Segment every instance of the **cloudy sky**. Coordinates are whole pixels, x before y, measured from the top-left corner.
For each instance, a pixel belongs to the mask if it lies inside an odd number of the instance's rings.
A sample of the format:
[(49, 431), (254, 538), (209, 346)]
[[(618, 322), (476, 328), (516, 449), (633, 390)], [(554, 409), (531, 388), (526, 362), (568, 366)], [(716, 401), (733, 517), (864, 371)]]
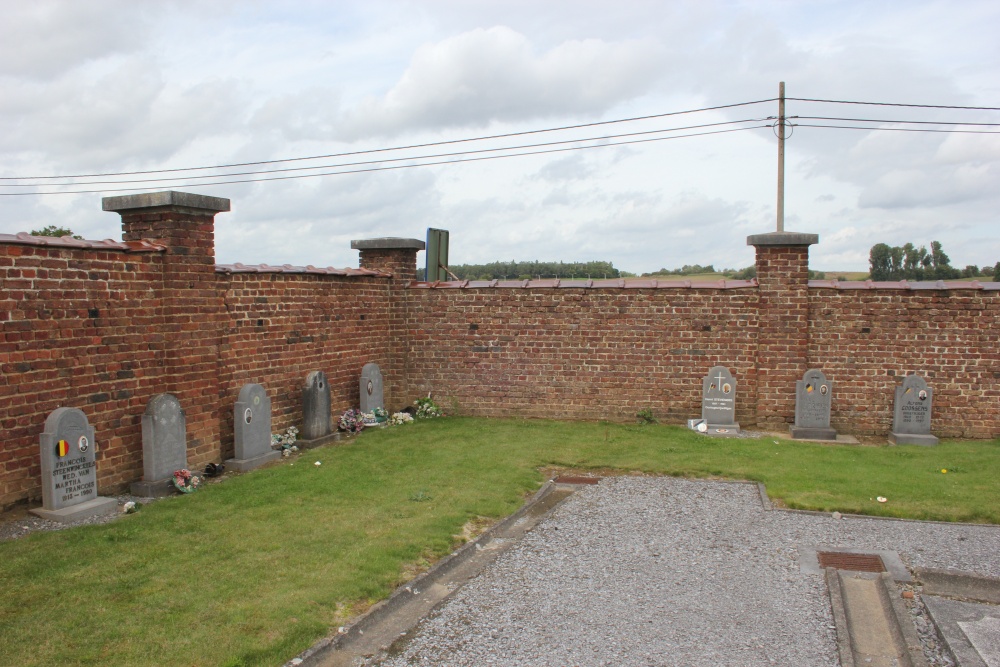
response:
[[(101, 211), (101, 198), (132, 188), (197, 192), (232, 199), (232, 212), (217, 216), (217, 261), (355, 267), (350, 239), (390, 236), (424, 238), (427, 227), (450, 229), (452, 264), (510, 260), (612, 261), (616, 267), (638, 273), (696, 263), (739, 268), (754, 261), (745, 236), (775, 229), (777, 141), (771, 127), (776, 101), (680, 115), (663, 114), (774, 99), (783, 80), (792, 98), (1000, 108), (1000, 4), (994, 0), (853, 2), (773, 0), (719, 1), (464, 0), (223, 2), (0, 0), (0, 178), (0, 210), (0, 234), (57, 224), (91, 239), (120, 238), (119, 216)], [(898, 120), (1000, 124), (1000, 111), (787, 102), (795, 131), (787, 143), (785, 229), (820, 234), (810, 262), (818, 270), (865, 270), (871, 244), (941, 241), (955, 266), (1000, 262), (1000, 134), (933, 133), (806, 127), (820, 124), (892, 128), (999, 130), (985, 125), (900, 125)], [(25, 177), (152, 171), (315, 157), (329, 157), (226, 169), (35, 181)], [(589, 127), (371, 153), (387, 149), (581, 125)], [(286, 177), (257, 183), (204, 183)], [(44, 190), (63, 194), (7, 196)], [(817, 118), (865, 118), (861, 123)]]

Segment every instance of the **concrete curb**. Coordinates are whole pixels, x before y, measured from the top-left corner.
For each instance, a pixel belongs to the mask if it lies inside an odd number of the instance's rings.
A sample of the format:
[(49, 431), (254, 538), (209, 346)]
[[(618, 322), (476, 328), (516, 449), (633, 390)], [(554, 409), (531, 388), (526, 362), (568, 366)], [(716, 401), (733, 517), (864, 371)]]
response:
[(881, 573), (880, 578), (880, 593), (882, 597), (884, 606), (892, 612), (888, 613), (890, 629), (898, 646), (905, 651), (905, 655), (909, 660), (909, 667), (930, 667), (924, 654), (920, 640), (913, 622), (900, 596), (891, 573)]
[(492, 541), (497, 534), (505, 532), (554, 491), (558, 486), (549, 480), (517, 511), (494, 525), (477, 538), (467, 543), (409, 582), (401, 586), (387, 599), (378, 603), (346, 629), (344, 633), (324, 638), (293, 659), (285, 663), (285, 667), (318, 667), (329, 659), (335, 651), (347, 649), (361, 638), (365, 632), (382, 622), (412, 600), (414, 590), (426, 589), (434, 582), (441, 580), (474, 556), (485, 545)]
[(927, 568), (914, 568), (914, 574), (923, 586), (923, 594), (958, 598), (993, 604), (1000, 604), (1000, 579), (995, 579), (972, 573), (955, 570), (946, 570)]

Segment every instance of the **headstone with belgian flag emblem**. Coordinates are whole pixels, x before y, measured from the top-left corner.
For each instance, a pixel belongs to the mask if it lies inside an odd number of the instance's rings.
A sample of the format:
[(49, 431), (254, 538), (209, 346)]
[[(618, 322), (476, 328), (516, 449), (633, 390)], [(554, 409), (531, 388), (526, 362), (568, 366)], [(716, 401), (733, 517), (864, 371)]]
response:
[(43, 518), (64, 523), (95, 515), (114, 513), (117, 509), (116, 499), (97, 496), (96, 455), (96, 445), (93, 428), (82, 411), (75, 408), (58, 408), (48, 416), (40, 441), (43, 507), (30, 511)]

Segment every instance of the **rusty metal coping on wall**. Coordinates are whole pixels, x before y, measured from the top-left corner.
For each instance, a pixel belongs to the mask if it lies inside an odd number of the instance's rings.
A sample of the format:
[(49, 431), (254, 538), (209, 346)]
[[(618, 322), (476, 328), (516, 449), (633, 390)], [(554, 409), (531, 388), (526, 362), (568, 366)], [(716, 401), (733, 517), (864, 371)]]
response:
[(639, 279), (603, 279), (599, 280), (527, 279), (525, 280), (475, 280), (426, 282), (412, 281), (408, 286), (415, 289), (474, 289), (489, 288), (562, 289), (731, 289), (750, 288), (759, 286), (756, 280), (727, 280), (723, 279), (711, 281)]
[(819, 288), (849, 290), (869, 290), (882, 289), (920, 291), (927, 290), (965, 290), (1000, 291), (1000, 282), (958, 281), (947, 282), (943, 281), (922, 281), (918, 282), (898, 281), (848, 281), (826, 280), (810, 280), (807, 285), (811, 288)]
[(329, 267), (321, 268), (310, 265), (306, 266), (295, 266), (287, 264), (279, 266), (275, 266), (263, 264), (257, 265), (245, 265), (241, 263), (216, 265), (216, 272), (229, 274), (236, 273), (272, 273), (305, 274), (347, 276), (355, 277), (359, 276), (392, 277), (391, 273), (377, 270), (360, 268), (339, 268)]
[(40, 236), (34, 236), (24, 232), (14, 235), (0, 234), (0, 243), (71, 248), (103, 250), (118, 250), (128, 252), (161, 252), (167, 250), (166, 246), (143, 240), (123, 242), (109, 239), (99, 241), (76, 239), (71, 236), (56, 237)]

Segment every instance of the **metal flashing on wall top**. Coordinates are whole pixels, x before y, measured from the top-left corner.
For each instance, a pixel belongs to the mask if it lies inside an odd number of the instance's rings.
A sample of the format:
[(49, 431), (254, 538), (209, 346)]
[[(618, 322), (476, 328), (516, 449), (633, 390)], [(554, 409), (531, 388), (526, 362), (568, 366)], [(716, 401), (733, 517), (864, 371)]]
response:
[(746, 280), (737, 280), (693, 281), (687, 280), (669, 281), (650, 279), (620, 279), (564, 279), (478, 280), (443, 281), (413, 281), (407, 286), (417, 289), (490, 289), (494, 288), (505, 289), (515, 288), (520, 289), (654, 289), (658, 290), (673, 289), (721, 289), (725, 290), (753, 288), (759, 287), (756, 279)]
[(21, 232), (14, 235), (0, 234), (0, 243), (24, 245), (103, 250), (118, 250), (128, 252), (162, 252), (168, 248), (164, 245), (145, 240), (121, 242), (108, 239), (98, 241), (94, 240), (78, 239), (68, 236), (57, 237), (35, 236), (25, 232)]
[(811, 288), (848, 290), (872, 290), (877, 289), (918, 291), (935, 290), (939, 291), (956, 290), (1000, 291), (1000, 282), (960, 281), (947, 282), (943, 281), (922, 281), (910, 282), (905, 280), (899, 281), (873, 281), (869, 280), (861, 281), (815, 280), (810, 280), (807, 285)]
[(310, 274), (344, 276), (360, 276), (391, 277), (390, 273), (371, 269), (357, 268), (338, 268), (330, 267), (320, 268), (310, 265), (303, 267), (286, 264), (281, 266), (273, 266), (264, 264), (256, 265), (245, 265), (241, 263), (218, 265), (214, 269), (219, 273), (275, 273), (298, 274)]

